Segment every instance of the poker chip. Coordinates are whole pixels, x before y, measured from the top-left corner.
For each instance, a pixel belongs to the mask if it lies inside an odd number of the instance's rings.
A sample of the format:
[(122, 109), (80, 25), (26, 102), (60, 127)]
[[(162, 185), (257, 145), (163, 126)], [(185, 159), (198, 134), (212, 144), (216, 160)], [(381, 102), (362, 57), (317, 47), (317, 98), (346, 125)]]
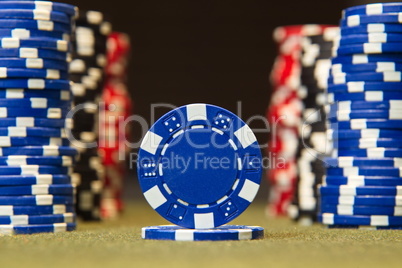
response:
[[(141, 188), (148, 203), (165, 219), (177, 225), (187, 228), (205, 229), (217, 227), (227, 223), (241, 214), (253, 200), (259, 188), (261, 172), (261, 156), (255, 136), (251, 130), (242, 120), (232, 113), (222, 108), (206, 104), (190, 104), (176, 109), (162, 116), (150, 129), (145, 136), (140, 147), (138, 163), (138, 176)], [(195, 156), (200, 154), (208, 158), (212, 157), (218, 160), (223, 158), (230, 163), (226, 168), (215, 169), (206, 163), (205, 167), (195, 167)], [(193, 163), (185, 170), (179, 167), (164, 168), (161, 163), (173, 155), (189, 159)], [(189, 140), (195, 141), (199, 144), (209, 145), (201, 149), (197, 146), (192, 146)], [(212, 143), (212, 136), (219, 148)]]
[(42, 174), (40, 175), (4, 175), (0, 176), (0, 185), (1, 187), (6, 186), (17, 186), (38, 185), (52, 185), (69, 184), (73, 183), (70, 177), (66, 175), (58, 175)]
[(401, 12), (402, 10), (402, 4), (400, 3), (374, 3), (376, 4), (358, 5), (360, 6), (349, 7), (348, 9), (344, 10), (342, 16), (343, 18), (348, 17), (352, 15), (372, 15), (376, 14), (393, 13)]
[(0, 19), (21, 19), (40, 20), (58, 22), (68, 24), (70, 24), (71, 20), (71, 16), (67, 14), (61, 12), (55, 11), (51, 11), (40, 9), (35, 9), (31, 10), (25, 9), (2, 9), (0, 5)]
[(0, 99), (22, 99), (39, 98), (43, 98), (45, 95), (45, 99), (49, 99), (50, 100), (54, 99), (56, 100), (71, 101), (72, 99), (71, 93), (70, 90), (62, 90), (58, 91), (52, 90), (45, 90), (37, 91), (39, 90), (19, 89), (6, 89), (4, 90), (0, 90)]
[(401, 34), (391, 33), (368, 33), (370, 34), (366, 34), (344, 35), (340, 37), (339, 44), (342, 45), (356, 44), (363, 43), (397, 43), (402, 41), (402, 36)]
[(379, 14), (359, 15), (355, 15), (347, 16), (343, 19), (341, 20), (340, 25), (343, 27), (352, 27), (373, 23), (400, 23), (399, 14), (400, 13), (396, 13), (392, 12), (394, 13), (383, 14)]
[(186, 241), (219, 241), (242, 240), (249, 240), (264, 239), (264, 228), (255, 226), (233, 225), (226, 225), (212, 229), (186, 229), (178, 226), (170, 225), (163, 226), (151, 226), (142, 228), (142, 238), (150, 240), (163, 240)]
[(56, 205), (52, 206), (0, 206), (0, 216), (9, 216), (20, 215), (24, 216), (31, 215), (55, 215), (59, 214), (73, 213), (74, 212), (74, 208), (73, 206), (61, 205)]
[(38, 89), (50, 89), (69, 90), (70, 88), (70, 81), (66, 80), (59, 80), (55, 79), (51, 80), (39, 79), (1, 79), (0, 82), (0, 88), (17, 88)]
[(352, 110), (354, 111), (346, 110), (333, 110), (329, 112), (329, 121), (333, 122), (340, 121), (348, 121), (352, 119), (381, 119), (398, 120), (402, 120), (402, 109), (394, 110), (395, 109), (389, 110), (383, 109), (385, 110), (375, 109), (362, 109), (360, 110)]
[[(65, 71), (68, 71), (68, 62), (64, 60), (45, 59), (39, 58), (14, 58), (10, 57), (12, 58), (0, 58), (0, 65), (3, 66), (7, 66), (7, 68), (17, 68), (38, 69), (53, 69)], [(70, 88), (65, 88), (68, 89)]]
[(329, 185), (334, 185), (338, 186), (342, 185), (361, 186), (397, 186), (401, 185), (402, 181), (402, 178), (394, 177), (369, 176), (351, 176), (347, 177), (341, 176), (326, 176), (324, 179), (324, 184)]
[(18, 28), (14, 29), (10, 28), (9, 29), (5, 28), (0, 28), (0, 36), (1, 38), (6, 37), (10, 37), (22, 39), (28, 39), (32, 37), (34, 38), (38, 37), (51, 38), (69, 41), (71, 37), (70, 38), (70, 34), (62, 32), (52, 31), (46, 31), (30, 29)]
[(40, 69), (42, 70), (36, 69), (13, 69), (1, 68), (0, 71), (0, 77), (3, 78), (41, 78), (61, 80), (68, 79), (68, 75), (67, 72), (61, 72), (58, 70), (52, 70)]
[(400, 72), (388, 71), (384, 71), (386, 72), (376, 73), (336, 73), (329, 77), (329, 83), (338, 84), (344, 84), (349, 82), (360, 81), (372, 81), (393, 82), (400, 82), (402, 77)]
[(351, 196), (370, 195), (393, 196), (401, 194), (402, 187), (396, 186), (397, 187), (385, 186), (358, 186), (360, 187), (347, 185), (337, 186), (326, 186), (320, 185), (319, 190), (320, 194), (328, 196), (334, 195)]
[(375, 195), (373, 196), (325, 196), (321, 197), (321, 202), (325, 204), (336, 205), (346, 205), (367, 206), (390, 206), (392, 207), (397, 206), (401, 206), (402, 198), (401, 196), (383, 196)]
[[(18, 118), (30, 117), (48, 119), (61, 119), (66, 118), (67, 114), (70, 112), (70, 108), (30, 108), (0, 107), (0, 118), (10, 118), (11, 123), (14, 119), (14, 123)], [(7, 123), (2, 123), (4, 124), (8, 126)], [(64, 123), (65, 125), (65, 121), (63, 119)]]
[(390, 167), (402, 167), (402, 158), (379, 158), (379, 159), (352, 157), (339, 157), (337, 158), (326, 158), (324, 159), (326, 166), (331, 167), (352, 167), (367, 166)]
[(0, 225), (0, 234), (5, 235), (24, 235), (40, 233), (57, 233), (62, 232), (73, 231), (77, 228), (75, 223), (56, 223), (54, 224), (39, 224), (23, 226), (7, 225)]
[(67, 174), (67, 175), (71, 173), (71, 171), (69, 167), (48, 166), (44, 165), (22, 165), (20, 166), (2, 166), (0, 170), (0, 175), (29, 175), (50, 174)]
[(61, 184), (59, 185), (42, 185), (22, 186), (0, 187), (0, 195), (5, 196), (31, 195), (73, 195), (74, 193), (74, 187), (71, 185), (67, 184), (63, 185)]
[(71, 101), (58, 101), (45, 98), (31, 98), (12, 100), (14, 99), (1, 99), (0, 97), (0, 106), (3, 107), (20, 107), (22, 106), (30, 108), (48, 108), (63, 107), (67, 107), (67, 108), (71, 107)]
[(366, 91), (368, 92), (358, 93), (329, 93), (327, 96), (327, 103), (330, 104), (334, 104), (335, 100), (340, 101), (363, 101), (367, 102), (374, 101), (381, 102), (385, 101), (400, 100), (402, 99), (402, 93), (396, 92), (370, 91)]
[(336, 129), (351, 129), (355, 130), (370, 129), (399, 129), (402, 122), (402, 120), (398, 120), (378, 119), (368, 119), (362, 118), (360, 119), (351, 119), (348, 121), (341, 121), (334, 123), (330, 124), (331, 128)]
[[(77, 14), (78, 12), (78, 8), (74, 6), (67, 4), (48, 1), (3, 1), (1, 2), (0, 3), (0, 9), (4, 10), (13, 9), (20, 9), (37, 10), (52, 11), (56, 11), (64, 13), (74, 18)], [(66, 22), (69, 23), (71, 22)]]
[[(11, 48), (30, 47), (34, 48), (47, 49), (55, 50), (64, 52), (68, 52), (70, 50), (69, 46), (69, 42), (65, 40), (59, 40), (49, 39), (47, 40), (43, 38), (31, 38), (27, 39), (11, 38), (1, 38), (0, 41), (0, 47), (4, 49)], [(0, 11), (0, 17), (1, 15), (1, 9)]]
[(0, 166), (26, 165), (48, 165), (63, 166), (67, 167), (73, 165), (74, 161), (73, 157), (69, 156), (31, 156), (17, 155), (13, 155), (15, 156), (0, 157)]
[(393, 110), (402, 109), (401, 107), (402, 105), (402, 101), (394, 100), (389, 100), (391, 101), (376, 102), (372, 101), (368, 102), (358, 101), (354, 102), (346, 101), (340, 101), (334, 104), (330, 105), (330, 110), (343, 110), (341, 111), (348, 110), (359, 110), (374, 109), (372, 110), (378, 109), (382, 110), (386, 109), (389, 110)]
[(376, 226), (401, 226), (402, 217), (396, 216), (374, 215), (370, 216), (358, 215), (340, 215), (329, 213), (324, 213), (317, 216), (323, 224), (330, 225), (343, 225), (341, 224), (350, 225), (355, 225)]
[(393, 33), (398, 33), (402, 32), (402, 27), (400, 24), (386, 23), (371, 23), (367, 24), (364, 24), (359, 26), (347, 27), (341, 27), (341, 35), (355, 34), (364, 33), (390, 33), (395, 32)]
[(0, 19), (0, 28), (13, 28), (11, 29), (19, 28), (23, 28), (39, 30), (44, 31), (50, 31), (63, 32), (69, 34), (71, 34), (72, 30), (72, 25), (68, 24), (50, 21), (42, 20), (17, 19), (6, 19), (2, 18), (4, 19)]
[(321, 207), (321, 211), (325, 214), (327, 213), (341, 215), (368, 215), (366, 216), (372, 215), (376, 215), (397, 216), (402, 216), (402, 209), (401, 207), (373, 206), (357, 206), (341, 205), (335, 206), (337, 205), (322, 205)]
[[(6, 118), (1, 118), (0, 123), (0, 128), (15, 127), (34, 127), (57, 128), (64, 128), (71, 129), (72, 122), (68, 119), (62, 118), (64, 119), (51, 119), (53, 118), (48, 119), (44, 118), (28, 117), (10, 117)], [(57, 118), (60, 116), (59, 113), (60, 110), (58, 108), (50, 109), (39, 109), (39, 113), (36, 108), (35, 110), (31, 110), (31, 112), (35, 111), (36, 114), (41, 114), (45, 113), (47, 117), (51, 115)], [(23, 112), (24, 116), (29, 113)], [(50, 114), (54, 112), (54, 115)], [(32, 112), (31, 114), (28, 116), (32, 116)], [(10, 111), (15, 111), (14, 109)], [(9, 111), (9, 109), (6, 110)], [(0, 110), (1, 112), (1, 107)]]
[(75, 213), (66, 213), (64, 214), (41, 215), (22, 215), (4, 216), (0, 216), (0, 225), (9, 225), (20, 226), (40, 224), (44, 224), (67, 223), (73, 223), (75, 219), (74, 214)]
[(340, 149), (341, 150), (347, 148), (358, 148), (362, 149), (371, 148), (376, 148), (380, 147), (385, 148), (400, 148), (402, 144), (402, 140), (401, 139), (385, 138), (366, 138), (362, 139), (356, 139), (338, 140), (334, 140), (333, 142), (334, 146)]
[(377, 226), (351, 225), (327, 225), (326, 227), (329, 229), (357, 229), (366, 231), (383, 230), (401, 230), (402, 228), (402, 227), (398, 226)]
[(355, 54), (353, 55), (345, 55), (333, 57), (331, 58), (332, 64), (331, 69), (339, 70), (338, 66), (343, 64), (350, 65), (355, 65), (373, 63), (377, 63), (380, 72), (382, 69), (383, 66), (385, 71), (390, 69), (385, 69), (386, 66), (392, 66), (401, 63), (402, 59), (402, 55), (396, 54)]
[(368, 167), (362, 166), (364, 167), (356, 167), (334, 168), (327, 168), (327, 175), (332, 176), (360, 176), (358, 175), (365, 176), (380, 176), (399, 177), (401, 176), (401, 172), (400, 168), (390, 167)]
[(357, 82), (348, 82), (345, 84), (329, 85), (328, 88), (328, 92), (354, 92), (375, 91), (380, 91), (378, 90), (387, 91), (397, 91), (401, 88), (402, 84), (402, 83), (398, 82), (369, 82), (359, 81)]
[(396, 148), (373, 148), (361, 149), (345, 148), (347, 149), (337, 150), (338, 157), (339, 156), (344, 156), (365, 157), (374, 158), (401, 157), (402, 155), (402, 149)]
[(18, 137), (0, 136), (0, 146), (3, 149), (7, 147), (29, 146), (48, 146), (52, 145), (53, 146), (69, 146), (70, 142), (67, 138), (44, 137)]
[(331, 129), (327, 131), (327, 135), (330, 140), (356, 139), (383, 138), (399, 138), (402, 132), (398, 130), (375, 129), (369, 129), (355, 130), (343, 129), (335, 130)]
[(66, 61), (68, 62), (71, 61), (71, 55), (67, 52), (59, 51), (52, 49), (46, 49), (48, 48), (43, 49), (41, 48), (24, 47), (20, 48), (0, 48), (0, 57), (9, 58), (29, 58), (36, 59), (36, 58)]
[(0, 196), (0, 205), (5, 205), (32, 206), (39, 206), (60, 205), (73, 205), (74, 203), (74, 198), (71, 196), (67, 196), (45, 195), (38, 195), (36, 196)]

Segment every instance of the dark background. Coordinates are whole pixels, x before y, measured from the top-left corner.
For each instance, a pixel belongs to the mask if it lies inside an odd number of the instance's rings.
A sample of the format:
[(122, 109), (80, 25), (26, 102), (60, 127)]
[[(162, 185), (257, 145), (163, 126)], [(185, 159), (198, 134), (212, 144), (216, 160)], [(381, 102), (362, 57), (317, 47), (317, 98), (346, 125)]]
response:
[[(221, 106), (236, 113), (238, 101), (242, 104), (242, 117), (245, 121), (253, 115), (264, 115), (268, 105), (270, 92), (269, 75), (276, 52), (276, 47), (271, 35), (276, 26), (313, 23), (337, 25), (344, 7), (367, 3), (370, 1), (352, 1), (340, 0), (334, 1), (292, 0), (280, 1), (258, 0), (190, 0), (186, 1), (164, 0), (116, 0), (112, 1), (86, 0), (64, 1), (76, 5), (81, 9), (101, 11), (108, 16), (113, 25), (114, 30), (128, 33), (132, 41), (132, 52), (129, 76), (129, 87), (135, 103), (134, 113), (143, 116), (150, 125), (150, 105), (157, 103), (168, 103), (178, 106), (196, 102), (203, 102)], [(133, 140), (141, 140), (141, 131), (137, 124)], [(259, 143), (265, 143), (269, 135), (257, 133)], [(250, 127), (257, 128), (265, 127), (261, 122), (253, 122)], [(266, 199), (266, 191), (262, 190), (259, 196)], [(156, 119), (167, 111), (159, 110)]]

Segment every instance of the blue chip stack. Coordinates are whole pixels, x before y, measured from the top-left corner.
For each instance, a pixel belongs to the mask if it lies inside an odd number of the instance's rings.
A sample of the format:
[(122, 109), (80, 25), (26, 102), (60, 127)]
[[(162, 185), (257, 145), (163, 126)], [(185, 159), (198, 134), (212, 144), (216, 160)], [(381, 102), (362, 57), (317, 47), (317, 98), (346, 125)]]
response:
[(67, 115), (71, 108), (72, 100), (68, 70), (71, 45), (69, 41), (77, 11), (75, 7), (67, 4), (39, 1), (0, 1), (0, 179), (0, 234), (31, 234), (36, 233), (70, 231), (75, 229), (74, 188), (70, 175), (76, 152), (70, 145), (68, 138), (68, 131), (71, 127)]
[(355, 228), (368, 227), (375, 229), (400, 229), (402, 225), (402, 168), (402, 78), (401, 74), (402, 52), (402, 25), (400, 21), (402, 9), (402, 3), (384, 3), (352, 7), (344, 10), (339, 39), (334, 51), (328, 89), (328, 104), (327, 109), (329, 124), (328, 136), (334, 141), (334, 157), (326, 160), (327, 174), (324, 184), (320, 186), (321, 204), (319, 219), (322, 223), (332, 228), (337, 227)]

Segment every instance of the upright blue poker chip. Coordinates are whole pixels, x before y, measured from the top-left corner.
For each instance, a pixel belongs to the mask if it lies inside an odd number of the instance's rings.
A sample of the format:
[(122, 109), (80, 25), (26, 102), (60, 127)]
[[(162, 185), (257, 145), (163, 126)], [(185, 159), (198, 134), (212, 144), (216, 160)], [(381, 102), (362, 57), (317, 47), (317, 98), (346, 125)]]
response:
[(39, 10), (56, 11), (64, 13), (72, 17), (74, 17), (78, 15), (78, 8), (74, 6), (67, 4), (63, 3), (59, 3), (48, 1), (1, 1), (0, 4), (0, 9), (5, 9), (3, 10), (12, 9), (26, 9)]
[(376, 148), (380, 147), (385, 148), (401, 148), (402, 150), (402, 139), (400, 138), (366, 138), (362, 139), (354, 139), (334, 140), (332, 145), (336, 148), (342, 149), (355, 148), (365, 149), (370, 148)]
[(361, 5), (350, 7), (344, 10), (342, 16), (344, 18), (354, 15), (372, 15), (388, 13), (397, 13), (402, 12), (402, 4), (400, 3), (372, 3), (374, 4)]
[(46, 224), (30, 225), (24, 226), (4, 225), (0, 225), (0, 234), (5, 235), (26, 235), (40, 233), (57, 233), (62, 232), (73, 231), (77, 228), (75, 223), (56, 223), (54, 224)]
[(351, 149), (347, 148), (349, 149), (341, 149), (337, 150), (338, 157), (339, 156), (347, 156), (362, 157), (377, 158), (392, 157), (390, 158), (397, 157), (402, 157), (402, 148), (378, 148), (356, 149)]
[(10, 196), (33, 195), (70, 195), (72, 196), (75, 192), (75, 187), (70, 184), (62, 184), (58, 185), (42, 185), (20, 186), (10, 186), (8, 187), (4, 186), (0, 187), (0, 195), (5, 196)]
[(372, 101), (367, 102), (363, 101), (357, 101), (353, 102), (349, 101), (340, 101), (334, 104), (330, 105), (330, 109), (333, 110), (367, 110), (365, 109), (373, 110), (377, 109), (382, 110), (386, 109), (387, 110), (393, 110), (402, 109), (402, 101), (396, 100), (391, 100), (389, 101), (384, 101), (380, 102)]
[(9, 58), (37, 58), (57, 60), (64, 61), (71, 61), (71, 57), (70, 53), (61, 51), (59, 51), (52, 49), (46, 49), (30, 47), (22, 47), (20, 48), (0, 48), (0, 57)]
[(38, 195), (36, 196), (20, 196), (14, 197), (10, 196), (4, 197), (5, 196), (0, 196), (0, 205), (4, 206), (5, 205), (11, 205), (16, 206), (14, 205), (23, 206), (46, 206), (59, 204), (62, 205), (73, 205), (74, 203), (74, 198), (71, 196), (66, 196), (44, 195)]
[(328, 114), (328, 118), (330, 122), (343, 121), (347, 121), (353, 119), (381, 119), (398, 120), (402, 120), (402, 109), (395, 110), (365, 109), (357, 110), (357, 109), (352, 111), (348, 110), (334, 110), (336, 111), (331, 110)]
[(51, 21), (38, 20), (10, 19), (0, 19), (0, 28), (13, 28), (11, 29), (19, 28), (23, 28), (39, 30), (44, 31), (52, 31), (61, 32), (69, 34), (73, 33), (72, 32), (72, 25), (70, 24), (59, 23)]
[[(69, 41), (71, 38), (69, 34), (63, 32), (51, 31), (46, 31), (30, 29), (18, 28), (15, 29), (11, 28), (0, 28), (0, 38), (8, 37), (12, 37), (21, 39), (36, 38), (40, 37), (41, 38), (51, 38), (64, 40)], [(0, 6), (1, 4), (3, 2), (0, 2)]]
[(385, 91), (366, 91), (368, 92), (356, 93), (328, 93), (327, 96), (327, 101), (330, 105), (338, 101), (359, 101), (372, 102), (370, 101), (380, 102), (394, 100), (402, 100), (402, 92)]
[(341, 176), (325, 176), (323, 182), (327, 185), (334, 185), (338, 186), (343, 185), (366, 186), (397, 186), (402, 185), (402, 178), (397, 177), (365, 176), (351, 176), (347, 177)]
[(320, 198), (322, 203), (333, 205), (345, 205), (366, 206), (390, 206), (392, 207), (397, 206), (401, 206), (402, 202), (402, 196), (382, 196), (376, 195), (374, 196), (354, 196), (356, 197), (350, 196), (323, 196)]
[(397, 53), (402, 52), (402, 48), (401, 47), (402, 43), (365, 43), (361, 44), (359, 44), (343, 45), (333, 51), (336, 52), (336, 55), (349, 55), (362, 53), (369, 54), (395, 53)]
[(59, 60), (48, 59), (36, 58), (0, 58), (0, 65), (3, 66), (7, 66), (7, 68), (16, 68), (39, 69), (53, 69), (65, 71), (68, 71), (69, 67), (69, 63), (65, 61)]
[(69, 167), (47, 166), (43, 165), (26, 165), (22, 166), (1, 166), (0, 171), (0, 175), (33, 175), (46, 174), (50, 174), (57, 175), (55, 174), (63, 175), (67, 175), (71, 173), (71, 168)]
[(358, 64), (340, 63), (336, 63), (332, 65), (331, 69), (332, 69), (331, 73), (334, 75), (338, 75), (338, 76), (344, 73), (349, 73), (347, 74), (352, 75), (362, 73), (371, 73), (394, 72), (398, 72), (402, 70), (402, 63), (394, 62), (372, 62), (368, 63)]
[(17, 108), (13, 107), (9, 108), (5, 107), (0, 107), (0, 118), (12, 118), (29, 117), (40, 118), (57, 119), (61, 119), (66, 118), (67, 114), (69, 113), (71, 109), (67, 108)]
[(73, 156), (77, 155), (77, 150), (74, 148), (66, 146), (27, 146), (23, 147), (17, 147), (1, 148), (0, 151), (0, 156), (20, 155), (35, 156)]
[(0, 166), (4, 166), (4, 165), (8, 166), (25, 165), (49, 165), (62, 166), (69, 167), (73, 165), (74, 161), (73, 157), (69, 156), (30, 156), (20, 155), (16, 155), (14, 156), (0, 157)]
[(35, 10), (23, 9), (1, 9), (1, 5), (0, 8), (0, 19), (23, 19), (40, 20), (57, 22), (62, 23), (69, 24), (72, 22), (71, 17), (64, 13), (56, 11), (52, 11), (36, 9)]
[(70, 90), (43, 90), (37, 91), (39, 90), (19, 89), (3, 89), (5, 90), (0, 90), (0, 98), (3, 99), (17, 99), (38, 98), (43, 98), (45, 95), (47, 99), (51, 100), (51, 99), (67, 101), (71, 101), (72, 99), (72, 95)]
[[(69, 75), (68, 72), (64, 71), (48, 69), (38, 69), (8, 68), (1, 68), (0, 71), (0, 75), (1, 79), (10, 78), (39, 78), (48, 79), (65, 80), (69, 79)], [(44, 96), (46, 95), (41, 95)]]
[[(31, 117), (26, 117), (28, 113), (22, 113), (24, 114), (20, 117), (1, 118), (0, 123), (0, 127), (4, 128), (5, 127), (41, 127), (62, 128), (67, 128), (72, 129), (72, 123), (70, 119), (51, 119)], [(49, 117), (63, 118), (60, 114), (60, 110), (58, 108), (54, 109), (55, 108), (47, 109), (46, 118), (54, 112), (54, 116)], [(21, 111), (20, 109), (16, 111)], [(31, 114), (30, 116), (32, 116), (32, 112)], [(13, 111), (15, 112), (14, 108)], [(37, 115), (37, 113), (34, 114)], [(1, 112), (1, 107), (0, 110)]]
[(50, 137), (18, 137), (0, 136), (0, 147), (4, 147), (25, 146), (50, 146), (48, 145), (57, 146), (68, 146), (70, 145), (70, 141), (66, 138)]
[(4, 216), (0, 216), (0, 225), (7, 225), (22, 226), (40, 224), (44, 224), (67, 223), (74, 223), (75, 219), (74, 213), (67, 213), (63, 214), (43, 215), (24, 215)]
[(16, 186), (39, 185), (48, 185), (53, 184), (51, 185), (66, 184), (71, 184), (72, 182), (71, 177), (64, 175), (63, 175), (40, 174), (42, 175), (6, 175), (0, 176), (0, 186)]
[(402, 25), (400, 24), (388, 23), (374, 23), (370, 24), (364, 24), (359, 26), (347, 27), (340, 27), (340, 31), (341, 35), (345, 35), (367, 33), (401, 33), (402, 31)]
[(328, 88), (328, 92), (349, 92), (353, 93), (354, 92), (375, 91), (380, 91), (378, 90), (387, 91), (399, 91), (402, 87), (402, 83), (400, 82), (366, 82), (362, 81), (360, 82), (349, 82), (345, 84), (335, 85), (329, 85)]
[(352, 119), (349, 121), (342, 121), (334, 123), (331, 123), (330, 126), (333, 129), (340, 129), (338, 130), (347, 129), (361, 130), (364, 129), (402, 129), (402, 120), (398, 120), (378, 119), (365, 119), (361, 118), (363, 119)]
[(329, 167), (331, 168), (327, 168), (327, 175), (330, 176), (346, 176), (344, 177), (353, 176), (375, 176), (396, 177), (402, 177), (402, 168), (388, 167), (362, 167), (364, 168), (356, 167), (335, 168)]
[(72, 213), (76, 210), (73, 206), (61, 205), (55, 205), (51, 206), (0, 206), (0, 216), (26, 215), (44, 215), (59, 214)]
[(320, 209), (321, 213), (329, 213), (341, 215), (365, 215), (369, 216), (374, 215), (379, 215), (398, 216), (402, 216), (402, 207), (397, 206), (393, 207), (389, 206), (390, 207), (384, 206), (361, 206), (339, 205), (322, 205), (321, 203)]
[(327, 186), (319, 186), (318, 191), (323, 196), (341, 195), (339, 196), (355, 196), (370, 195), (393, 196), (402, 195), (402, 186), (397, 186), (393, 187), (389, 186), (352, 186), (348, 185), (336, 186), (331, 186), (325, 185)]
[(346, 35), (342, 35), (340, 40), (339, 41), (339, 45), (343, 46), (344, 45), (356, 44), (365, 43), (398, 43), (402, 42), (402, 34), (396, 33), (369, 33), (367, 34), (358, 34)]
[(70, 88), (70, 81), (68, 80), (59, 80), (53, 79), (55, 80), (37, 79), (0, 79), (0, 88), (16, 88), (37, 89), (48, 89), (65, 90), (69, 90)]
[(151, 128), (145, 136), (140, 147), (138, 165), (138, 175), (140, 184), (145, 197), (150, 205), (163, 217), (173, 223), (186, 228), (206, 229), (220, 226), (232, 220), (241, 214), (253, 200), (258, 191), (261, 178), (261, 153), (256, 139), (250, 128), (234, 114), (222, 108), (206, 104), (192, 104), (175, 109), (161, 117)]
[(380, 14), (360, 15), (356, 15), (348, 16), (341, 20), (340, 22), (340, 26), (343, 27), (352, 27), (373, 23), (396, 23), (396, 24), (400, 23), (400, 17), (398, 13), (390, 13), (386, 14)]
[(43, 98), (36, 98), (14, 99), (4, 99), (0, 98), (0, 106), (9, 108), (12, 107), (18, 107), (37, 108), (71, 108), (71, 101), (54, 100), (45, 98), (41, 97)]
[(52, 137), (67, 138), (66, 130), (65, 129), (53, 128), (43, 128), (37, 127), (39, 128), (15, 127), (10, 127), (6, 128), (0, 128), (0, 137), (2, 136), (13, 137)]
[(377, 215), (373, 216), (355, 215), (337, 215), (329, 213), (318, 214), (318, 220), (324, 224), (329, 225), (355, 225), (378, 226), (402, 226), (402, 217), (396, 216), (391, 216)]
[(23, 47), (43, 49), (51, 49), (63, 52), (67, 52), (71, 50), (70, 46), (68, 41), (64, 40), (49, 39), (41, 38), (20, 39), (18, 38), (1, 38), (0, 41), (0, 47), (4, 49), (13, 48), (21, 48)]
[[(373, 54), (369, 55), (365, 54), (355, 54), (353, 55), (345, 55), (334, 57), (331, 60), (333, 64), (358, 64), (377, 63), (382, 62), (389, 65), (393, 63), (395, 64), (397, 63), (401, 63), (402, 61), (402, 55), (396, 54)], [(332, 68), (334, 67), (333, 65)]]
[(256, 226), (230, 225), (226, 225), (212, 229), (186, 229), (178, 226), (170, 225), (165, 226), (154, 226), (146, 227), (142, 228), (142, 238), (152, 240), (162, 240), (185, 241), (219, 241), (242, 240), (247, 240), (264, 239), (264, 228)]
[(340, 129), (338, 130), (328, 129), (327, 134), (328, 138), (332, 140), (353, 139), (379, 138), (397, 138), (401, 137), (402, 131), (402, 130), (397, 130), (377, 129), (373, 129), (351, 130), (344, 130)]
[(368, 166), (375, 167), (373, 166), (382, 167), (402, 167), (402, 158), (381, 158), (377, 159), (357, 157), (339, 157), (337, 158), (325, 158), (324, 160), (324, 164), (328, 167), (351, 167)]
[(369, 81), (382, 82), (401, 82), (402, 80), (402, 74), (401, 72), (393, 71), (387, 71), (383, 72), (377, 72), (349, 73), (341, 73), (333, 72), (333, 74), (329, 76), (328, 81), (329, 84), (344, 84), (348, 82), (364, 81), (369, 82)]

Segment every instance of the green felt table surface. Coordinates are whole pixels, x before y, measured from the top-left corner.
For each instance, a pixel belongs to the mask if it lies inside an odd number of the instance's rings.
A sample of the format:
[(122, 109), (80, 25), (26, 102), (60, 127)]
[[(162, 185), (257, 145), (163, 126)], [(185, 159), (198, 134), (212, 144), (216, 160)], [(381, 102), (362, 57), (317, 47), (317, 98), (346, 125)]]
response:
[(402, 231), (331, 230), (326, 229), (319, 225), (308, 227), (301, 227), (286, 219), (270, 219), (264, 216), (264, 203), (253, 203), (248, 210), (232, 223), (235, 224), (260, 225), (266, 228), (265, 239), (256, 241), (202, 242), (146, 241), (141, 239), (141, 227), (152, 225), (169, 224), (142, 201), (127, 205), (124, 215), (117, 220), (100, 223), (80, 223), (77, 231), (69, 233), (45, 234), (22, 236), (0, 237), (0, 268), (23, 267), (127, 267), (207, 267), (274, 267), (359, 267), (402, 267)]

